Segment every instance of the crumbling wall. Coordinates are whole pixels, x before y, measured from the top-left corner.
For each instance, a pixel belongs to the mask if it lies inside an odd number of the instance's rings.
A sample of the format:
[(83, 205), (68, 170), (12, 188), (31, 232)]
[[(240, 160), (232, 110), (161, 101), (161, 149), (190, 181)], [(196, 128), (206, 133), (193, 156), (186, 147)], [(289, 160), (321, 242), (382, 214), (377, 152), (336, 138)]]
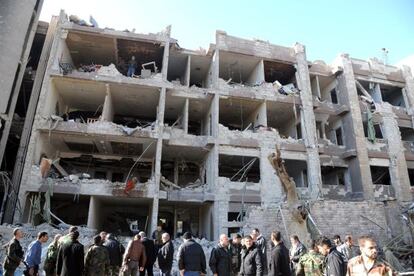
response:
[[(345, 201), (325, 200), (312, 202), (309, 207), (311, 215), (315, 222), (317, 227), (321, 234), (330, 237), (336, 234), (343, 236), (350, 234), (356, 238), (362, 235), (371, 235), (382, 245), (389, 238), (390, 228), (394, 228), (394, 234), (404, 227), (399, 220), (387, 221), (386, 214), (386, 206), (383, 202), (367, 201)], [(252, 208), (248, 213), (244, 230), (245, 233), (250, 233), (251, 229), (256, 227), (260, 229), (263, 235), (268, 238), (273, 230), (281, 231), (285, 242), (289, 245), (289, 235), (298, 235), (301, 240), (308, 244), (307, 235), (299, 232), (301, 229), (295, 228), (294, 218), (289, 215), (289, 210), (287, 204), (281, 204), (283, 205), (264, 208), (262, 207)]]

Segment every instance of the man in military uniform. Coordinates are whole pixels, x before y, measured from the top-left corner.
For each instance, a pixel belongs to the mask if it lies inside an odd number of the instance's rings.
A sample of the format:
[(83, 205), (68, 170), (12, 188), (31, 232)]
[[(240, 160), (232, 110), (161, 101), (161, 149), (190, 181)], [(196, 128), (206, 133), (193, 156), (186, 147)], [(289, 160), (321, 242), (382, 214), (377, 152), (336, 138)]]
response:
[(100, 235), (96, 235), (94, 238), (94, 244), (89, 248), (85, 258), (85, 276), (104, 276), (108, 275), (109, 271), (109, 255), (108, 251), (102, 244), (102, 239)]
[(316, 245), (316, 241), (312, 241), (311, 248), (310, 246), (309, 252), (300, 257), (297, 267), (296, 274), (298, 276), (321, 276), (323, 275), (324, 267), (324, 256), (318, 252), (318, 248)]
[(57, 257), (59, 246), (59, 241), (62, 236), (61, 234), (57, 234), (56, 236), (55, 234), (54, 240), (48, 247), (48, 248), (45, 261), (43, 268), (46, 274), (46, 276), (55, 276), (56, 274), (56, 265)]
[(23, 233), (21, 229), (17, 228), (16, 227), (13, 231), (13, 235), (14, 235), (13, 239), (7, 244), (6, 257), (4, 261), (3, 268), (4, 266), (4, 276), (13, 276), (15, 271), (22, 261), (23, 260), (23, 256), (24, 254), (21, 246), (19, 240), (23, 237)]

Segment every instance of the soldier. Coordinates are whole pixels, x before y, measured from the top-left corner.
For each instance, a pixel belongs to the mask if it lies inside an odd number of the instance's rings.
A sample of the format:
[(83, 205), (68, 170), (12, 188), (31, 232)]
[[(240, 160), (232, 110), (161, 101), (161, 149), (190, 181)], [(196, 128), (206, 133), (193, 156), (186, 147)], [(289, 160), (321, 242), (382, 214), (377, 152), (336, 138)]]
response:
[(9, 276), (13, 276), (16, 269), (20, 264), (22, 262), (24, 253), (20, 244), (19, 240), (23, 237), (23, 233), (21, 229), (17, 228), (16, 227), (13, 231), (13, 235), (14, 235), (13, 239), (7, 244), (6, 255), (3, 266), (4, 268), (4, 274), (2, 275)]
[(304, 255), (300, 257), (297, 267), (296, 275), (299, 276), (322, 276), (323, 274), (324, 257), (323, 255), (319, 253), (318, 248), (316, 245), (316, 241), (313, 240), (310, 249), (309, 247), (309, 252)]
[(85, 276), (104, 276), (108, 275), (109, 269), (109, 256), (108, 251), (102, 244), (102, 239), (100, 235), (96, 235), (94, 238), (94, 245), (91, 246), (88, 251), (85, 258)]
[(46, 276), (55, 276), (56, 274), (56, 264), (58, 251), (58, 247), (59, 241), (62, 236), (63, 235), (57, 234), (54, 238), (53, 242), (48, 246), (48, 250), (47, 250), (45, 262), (43, 267), (46, 273)]

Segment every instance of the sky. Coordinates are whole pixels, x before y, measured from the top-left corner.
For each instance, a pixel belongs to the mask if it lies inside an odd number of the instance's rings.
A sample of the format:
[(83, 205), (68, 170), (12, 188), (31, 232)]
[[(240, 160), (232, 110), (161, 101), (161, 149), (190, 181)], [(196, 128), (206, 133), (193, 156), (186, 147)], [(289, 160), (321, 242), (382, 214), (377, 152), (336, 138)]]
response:
[(49, 22), (52, 15), (58, 15), (62, 8), (68, 15), (75, 14), (87, 21), (91, 14), (101, 27), (110, 27), (118, 30), (133, 29), (138, 33), (155, 33), (163, 30), (167, 25), (172, 25), (172, 37), (176, 39), (181, 47), (189, 49), (208, 48), (210, 43), (215, 43), (215, 30), (224, 30), (229, 35), (250, 39), (260, 39), (277, 45), (292, 46), (297, 42), (305, 45), (308, 61), (322, 60), (329, 64), (341, 53), (348, 53), (352, 58), (366, 59), (374, 57), (383, 59), (382, 47), (388, 49), (387, 60), (388, 64), (394, 64), (414, 54), (414, 0), (336, 0), (272, 0), (258, 0), (254, 1), (240, 0), (210, 0), (206, 1), (192, 0), (146, 0), (44, 0), (40, 20)]

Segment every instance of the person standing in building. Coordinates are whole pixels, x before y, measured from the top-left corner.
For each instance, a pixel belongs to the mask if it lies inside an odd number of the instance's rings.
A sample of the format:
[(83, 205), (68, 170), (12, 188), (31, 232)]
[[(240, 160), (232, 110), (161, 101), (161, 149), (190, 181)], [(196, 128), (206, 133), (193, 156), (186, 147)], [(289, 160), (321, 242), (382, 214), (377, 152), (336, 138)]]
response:
[(337, 249), (340, 253), (344, 255), (345, 258), (343, 259), (347, 262), (348, 261), (356, 255), (354, 250), (353, 247), (353, 241), (352, 236), (348, 235), (346, 236), (345, 237), (345, 242), (339, 246), (338, 245)]
[(109, 255), (109, 260), (110, 262), (108, 275), (111, 276), (118, 276), (122, 262), (122, 255), (124, 254), (125, 250), (124, 246), (117, 241), (114, 236), (113, 234), (107, 234), (107, 236), (106, 240), (103, 245), (108, 251)]
[(291, 269), (293, 274), (295, 274), (297, 264), (298, 264), (300, 257), (306, 253), (306, 248), (300, 241), (297, 235), (294, 235), (290, 237), (291, 246), (290, 251), (290, 255)]
[(226, 234), (221, 234), (218, 245), (214, 248), (213, 248), (211, 253), (209, 262), (209, 266), (214, 276), (230, 276), (232, 271), (232, 257), (231, 253), (229, 249), (229, 240)]
[(109, 255), (108, 251), (102, 244), (102, 240), (101, 235), (97, 235), (93, 237), (94, 243), (88, 250), (85, 257), (85, 276), (107, 276), (109, 273)]
[(245, 248), (242, 249), (241, 257), (241, 261), (240, 276), (263, 276), (263, 266), (261, 252), (257, 247), (253, 240), (251, 236), (245, 236), (243, 240)]
[(42, 244), (48, 241), (48, 236), (47, 232), (39, 232), (37, 236), (37, 240), (34, 241), (29, 244), (27, 252), (24, 260), (27, 267), (26, 271), (25, 272), (27, 275), (34, 276), (38, 275), (39, 266), (41, 262)]
[(123, 257), (123, 262), (121, 271), (123, 276), (136, 276), (138, 271), (143, 271), (146, 264), (146, 258), (145, 249), (140, 239), (140, 235), (135, 235), (132, 241), (129, 242)]
[(342, 254), (337, 251), (335, 246), (331, 244), (331, 240), (326, 237), (321, 237), (317, 242), (317, 246), (320, 253), (325, 256), (325, 260), (324, 265), (325, 269), (325, 275), (330, 276), (345, 276), (346, 270), (346, 264), (342, 256)]
[(296, 276), (322, 276), (323, 274), (324, 262), (324, 256), (319, 253), (317, 245), (316, 247), (316, 242), (317, 241), (313, 240), (308, 252), (301, 257), (300, 257), (297, 268), (296, 272)]
[(71, 241), (65, 243), (60, 246), (58, 251), (56, 271), (57, 276), (76, 276), (83, 275), (84, 269), (84, 247), (78, 240), (79, 236), (79, 232), (77, 230), (70, 233)]
[(268, 273), (267, 264), (267, 243), (265, 239), (260, 233), (259, 229), (258, 228), (254, 228), (251, 233), (251, 235), (255, 243), (257, 248), (261, 253), (262, 258), (263, 272), (266, 275)]
[(178, 265), (180, 272), (180, 276), (197, 276), (206, 274), (206, 260), (204, 252), (200, 244), (194, 241), (191, 233), (185, 232), (182, 237), (185, 243), (181, 244), (178, 250)]
[(131, 58), (128, 63), (128, 70), (127, 75), (128, 77), (132, 77), (136, 74), (135, 73), (137, 66), (137, 61), (135, 60), (135, 56), (131, 56)]
[(232, 276), (235, 276), (239, 274), (241, 263), (241, 254), (242, 246), (241, 242), (242, 238), (240, 234), (236, 234), (230, 241), (230, 246), (229, 246), (232, 257)]
[(377, 259), (378, 254), (377, 251), (377, 247), (376, 243), (374, 239), (368, 236), (362, 236), (358, 241), (361, 253), (361, 255), (355, 257), (349, 260), (347, 268), (347, 276), (358, 276), (362, 275), (373, 276), (390, 276), (397, 275), (391, 268), (382, 262)]
[(148, 276), (153, 276), (153, 266), (155, 262), (156, 258), (157, 252), (155, 249), (155, 245), (153, 240), (149, 239), (146, 237), (146, 233), (141, 231), (139, 234), (141, 238), (141, 241), (145, 248), (146, 259), (146, 263), (143, 271), (140, 271), (140, 276), (145, 276), (145, 272), (147, 272)]
[(7, 247), (6, 252), (6, 256), (3, 264), (4, 272), (3, 276), (13, 276), (15, 271), (20, 264), (23, 260), (23, 257), (24, 253), (19, 241), (23, 237), (23, 233), (21, 229), (16, 227), (13, 231), (13, 237), (6, 246)]
[(53, 242), (49, 245), (47, 250), (46, 257), (43, 267), (44, 270), (46, 274), (46, 276), (56, 276), (56, 264), (58, 251), (59, 245), (59, 241), (62, 236), (61, 234), (57, 234), (54, 238)]
[(157, 256), (158, 262), (159, 267), (161, 271), (161, 276), (171, 276), (171, 272), (174, 255), (174, 247), (171, 240), (170, 239), (170, 235), (167, 233), (163, 233), (162, 236), (162, 241), (163, 243), (161, 247), (159, 248)]
[(269, 276), (278, 276), (291, 275), (289, 255), (289, 251), (284, 244), (281, 237), (281, 233), (278, 231), (273, 231), (271, 234), (271, 241), (275, 247), (272, 248), (271, 255), (269, 265)]

